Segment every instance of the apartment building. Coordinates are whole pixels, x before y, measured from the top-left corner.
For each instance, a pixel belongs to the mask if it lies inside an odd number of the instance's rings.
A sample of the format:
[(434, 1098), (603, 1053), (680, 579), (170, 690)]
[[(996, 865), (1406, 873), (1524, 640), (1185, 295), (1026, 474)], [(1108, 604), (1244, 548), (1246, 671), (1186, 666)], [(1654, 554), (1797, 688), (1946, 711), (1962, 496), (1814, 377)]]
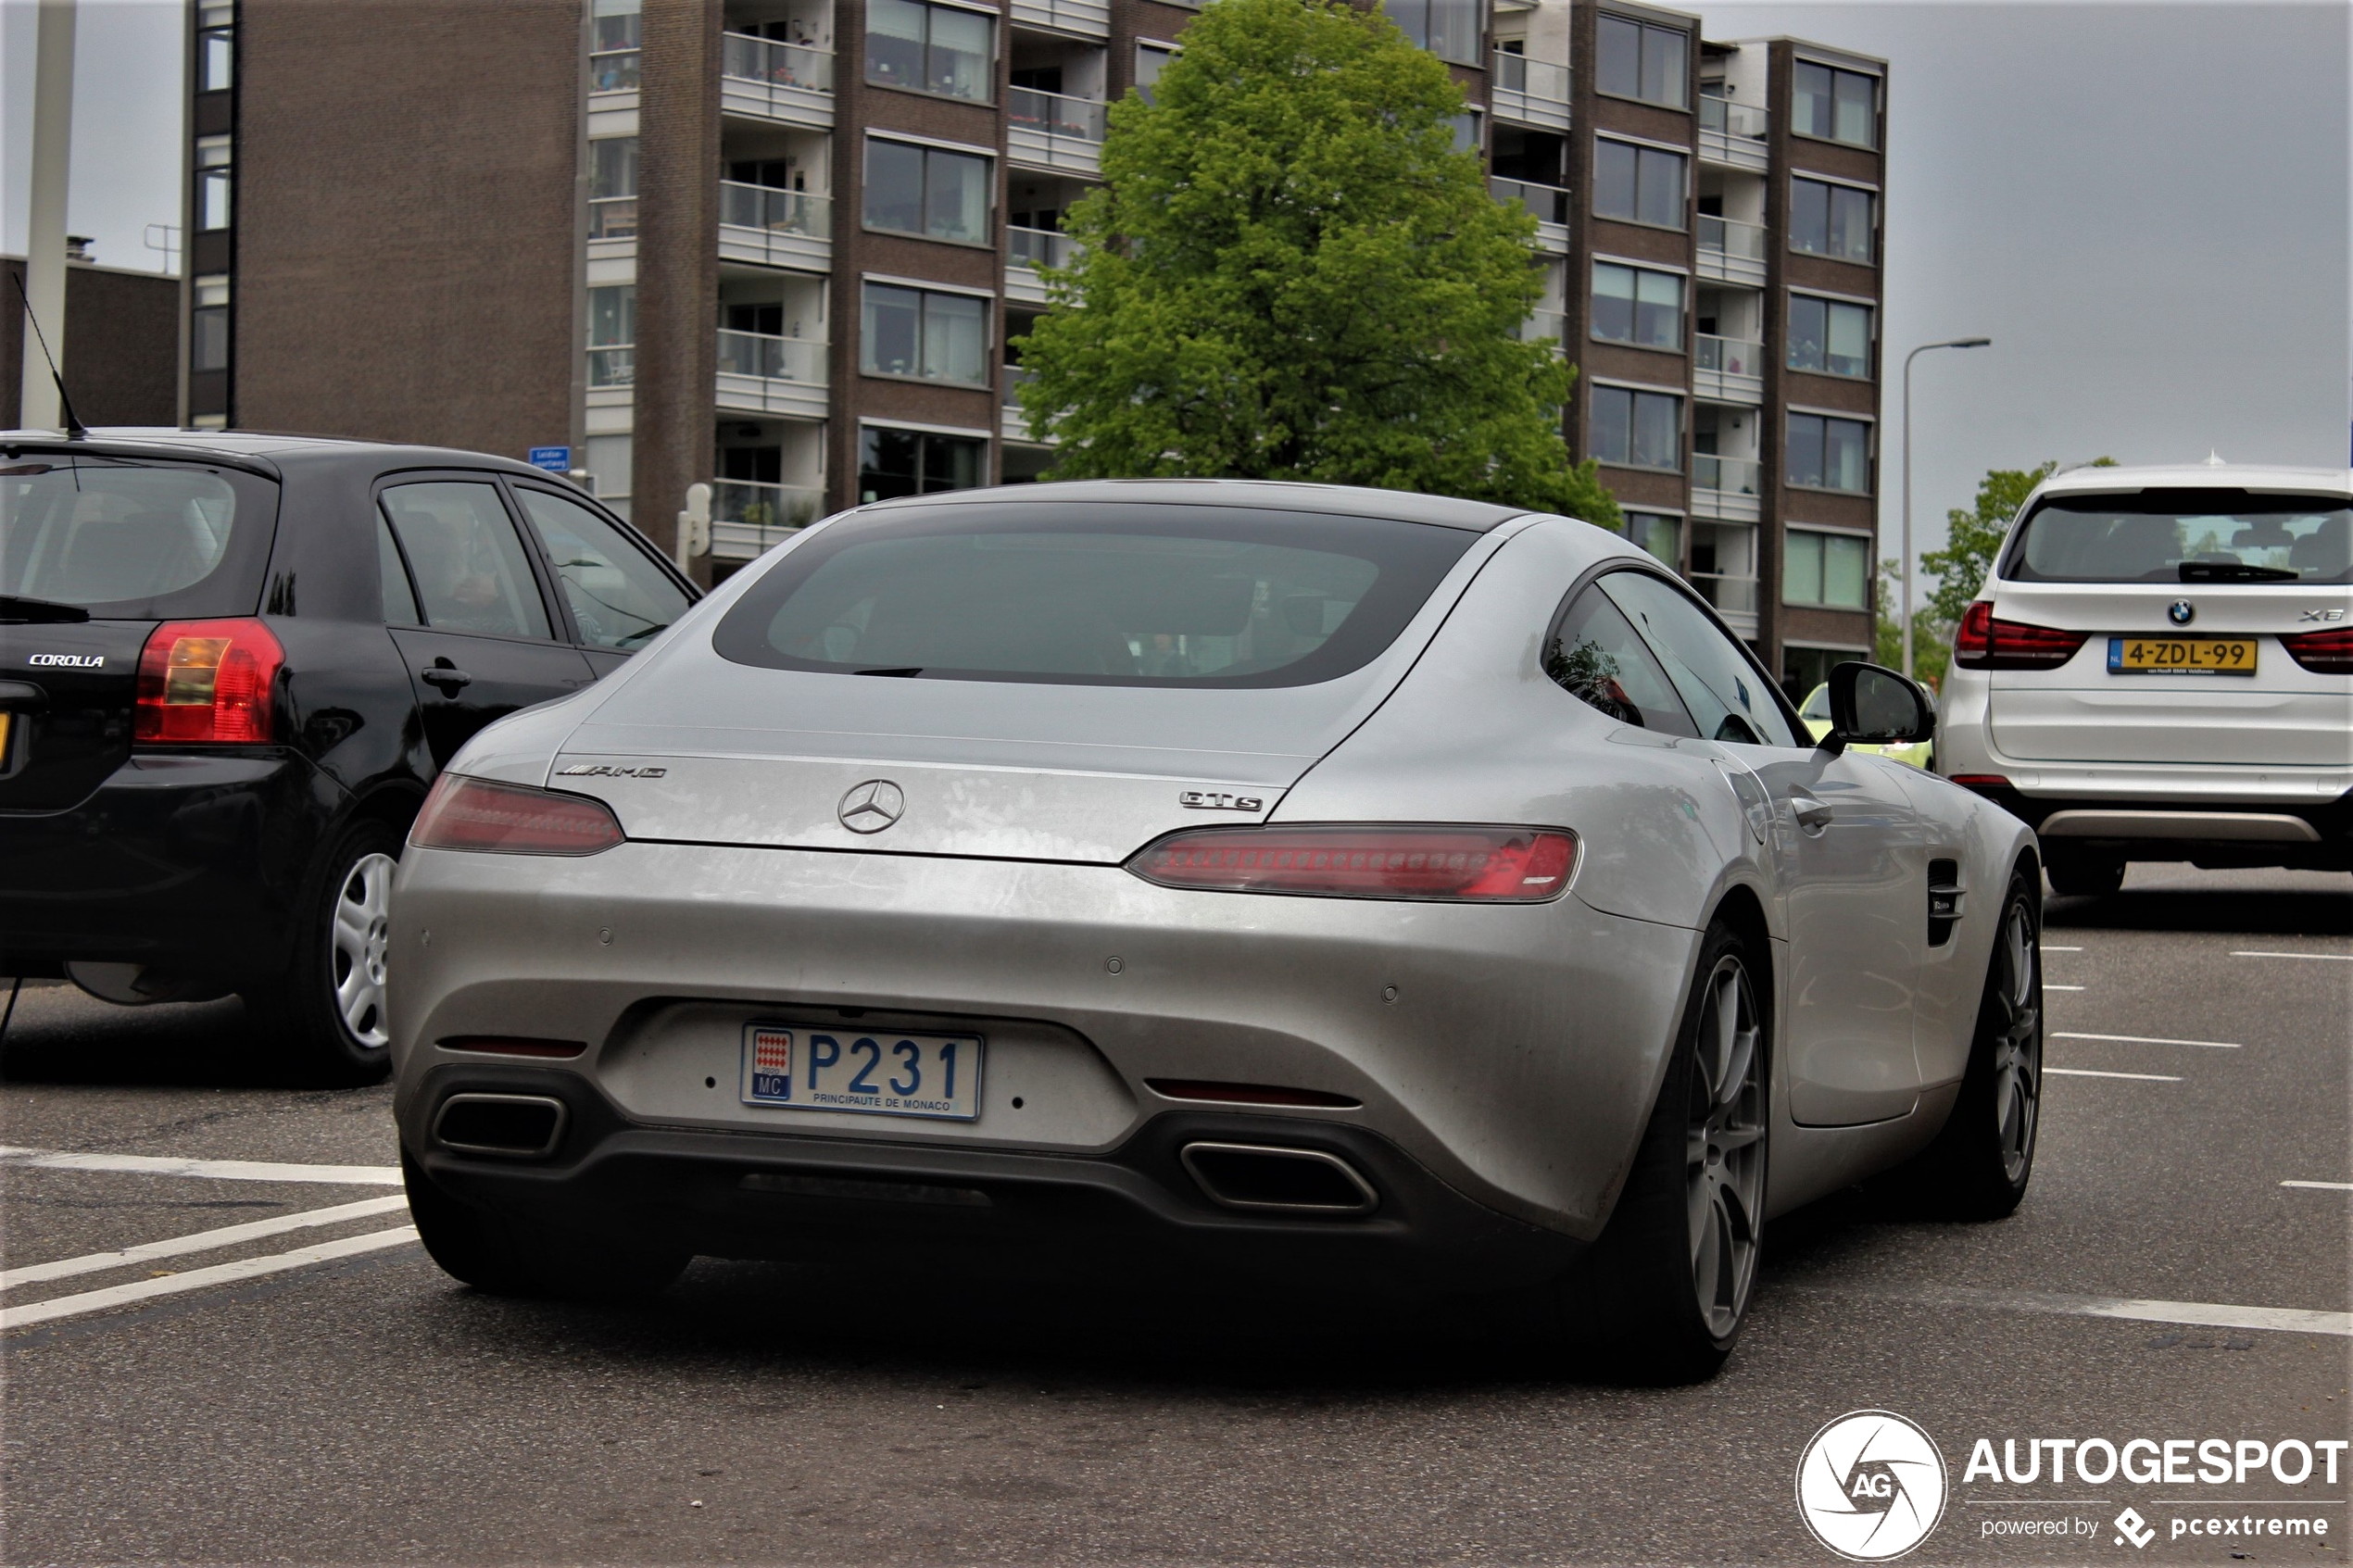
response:
[[(1036, 478), (1052, 460), (1022, 419), (1010, 344), (1047, 304), (1033, 263), (1064, 257), (1060, 218), (1099, 178), (1106, 105), (1158, 78), (1197, 8), (1168, 0), (409, 0), (395, 8), (307, 0), (195, 0), (192, 6), (187, 417), (194, 420), (432, 440), (510, 452), (564, 446), (579, 477), (664, 544), (690, 483), (715, 486), (711, 576), (723, 576), (812, 517), (868, 498)], [(1622, 500), (1633, 539), (1685, 574), (1796, 688), (1872, 641), (1885, 64), (1799, 40), (1705, 41), (1694, 16), (1617, 0), (1382, 0), (1407, 34), (1448, 62), (1471, 105), (1461, 132), (1487, 158), (1497, 200), (1524, 202), (1538, 219), (1544, 301), (1527, 327), (1580, 366), (1566, 434)]]

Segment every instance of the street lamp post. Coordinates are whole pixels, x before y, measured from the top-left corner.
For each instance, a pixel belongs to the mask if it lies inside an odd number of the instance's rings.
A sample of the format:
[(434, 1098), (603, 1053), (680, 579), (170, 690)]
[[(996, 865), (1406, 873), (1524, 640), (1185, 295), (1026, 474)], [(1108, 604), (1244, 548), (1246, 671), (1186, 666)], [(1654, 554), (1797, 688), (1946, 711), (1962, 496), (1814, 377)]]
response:
[(1982, 336), (1926, 344), (1915, 347), (1906, 356), (1904, 366), (1904, 417), (1903, 447), (1904, 482), (1901, 546), (1901, 584), (1902, 671), (1908, 679), (1914, 673), (1912, 500), (1913, 474), (1911, 431), (1911, 372), (1913, 360), (1922, 352), (1939, 348), (1961, 349), (1990, 345), (1992, 339)]

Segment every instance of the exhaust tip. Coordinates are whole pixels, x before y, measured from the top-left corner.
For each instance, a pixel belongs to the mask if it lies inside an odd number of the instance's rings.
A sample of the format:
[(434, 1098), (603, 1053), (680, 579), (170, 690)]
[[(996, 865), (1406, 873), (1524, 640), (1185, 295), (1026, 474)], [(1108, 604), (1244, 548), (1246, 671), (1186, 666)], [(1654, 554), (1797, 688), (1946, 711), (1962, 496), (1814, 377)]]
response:
[(565, 1104), (552, 1097), (484, 1093), (460, 1093), (450, 1097), (440, 1106), (432, 1127), (432, 1137), (443, 1147), (460, 1152), (522, 1159), (542, 1159), (555, 1152), (568, 1119)]
[(1181, 1149), (1179, 1160), (1209, 1198), (1225, 1207), (1246, 1210), (1336, 1217), (1369, 1213), (1378, 1205), (1378, 1192), (1349, 1162), (1336, 1155), (1317, 1150), (1215, 1143), (1192, 1143)]

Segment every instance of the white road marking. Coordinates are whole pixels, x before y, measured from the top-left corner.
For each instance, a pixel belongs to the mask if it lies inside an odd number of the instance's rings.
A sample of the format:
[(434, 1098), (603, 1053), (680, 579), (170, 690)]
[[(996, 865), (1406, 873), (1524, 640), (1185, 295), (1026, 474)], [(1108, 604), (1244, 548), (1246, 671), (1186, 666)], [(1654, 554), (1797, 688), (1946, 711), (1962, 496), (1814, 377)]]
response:
[(2067, 1032), (2053, 1032), (2052, 1038), (2072, 1039), (2120, 1043), (2154, 1044), (2216, 1048), (2244, 1048), (2240, 1044), (2210, 1041)]
[(0, 1146), (0, 1163), (30, 1168), (116, 1173), (209, 1179), (328, 1185), (401, 1185), (402, 1176), (398, 1166), (359, 1166), (169, 1158), (119, 1154), (80, 1153)]
[(1853, 1288), (1824, 1285), (1804, 1285), (1795, 1288), (1821, 1294), (1854, 1295), (1921, 1303), (2202, 1326), (2321, 1335), (2353, 1337), (2353, 1312), (2344, 1311), (2072, 1295), (2052, 1292), (1950, 1286)]
[(108, 1251), (0, 1271), (0, 1291), (26, 1285), (119, 1268), (163, 1258), (216, 1249), (249, 1240), (306, 1228), (312, 1228), (407, 1210), (406, 1196), (396, 1195), (266, 1219)]
[(42, 1301), (0, 1307), (0, 1331), (85, 1314), (151, 1298), (243, 1280), (417, 1242), (415, 1227), (405, 1225), (389, 1230), (344, 1238), (280, 1254), (249, 1259)]
[(2040, 950), (2044, 952), (2059, 952), (2070, 953), (2080, 952), (2083, 950), (2082, 947), (2055, 946), (2046, 944), (2042, 946)]
[(2231, 956), (2239, 957), (2287, 959), (2353, 962), (2353, 955), (2257, 950), (2233, 950)]
[(2045, 1075), (2083, 1076), (2100, 1078), (2177, 1083), (2183, 1081), (2180, 1076), (2047, 1067), (2043, 1068)]
[(2353, 1182), (2340, 1182), (2284, 1180), (2278, 1185), (2284, 1187), (2353, 1192)]
[(2045, 982), (2044, 987), (2047, 991), (2081, 992), (2086, 988), (2081, 985), (2058, 985)]

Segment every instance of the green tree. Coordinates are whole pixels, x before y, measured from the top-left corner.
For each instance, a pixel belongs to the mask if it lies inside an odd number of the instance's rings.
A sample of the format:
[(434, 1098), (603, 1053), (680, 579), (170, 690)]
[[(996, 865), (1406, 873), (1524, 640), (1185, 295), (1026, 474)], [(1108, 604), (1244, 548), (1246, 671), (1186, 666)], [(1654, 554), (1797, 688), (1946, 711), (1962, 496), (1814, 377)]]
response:
[[(1946, 547), (1921, 555), (1920, 567), (1938, 580), (1938, 586), (1929, 601), (1928, 612), (1948, 628), (1957, 625), (1968, 606), (1976, 596), (2017, 513), (2034, 486), (2058, 469), (2055, 459), (2027, 470), (1989, 470), (1979, 487), (1973, 510), (1949, 509)], [(2101, 457), (2087, 466), (2115, 467), (2112, 458)], [(1881, 602), (1893, 606), (1901, 601), (1890, 596)], [(1916, 618), (1916, 651), (1919, 644), (1919, 621)]]
[(1032, 429), (1061, 443), (1051, 477), (1233, 476), (1364, 484), (1527, 505), (1618, 525), (1618, 509), (1588, 464), (1571, 462), (1559, 424), (1575, 372), (1549, 345), (1518, 341), (1517, 331), (1541, 296), (1530, 216), (1490, 198), (1477, 155), (1455, 149), (1452, 122), (1465, 103), (1446, 67), (1380, 15), (1330, 0), (1218, 0), (1186, 29), (1184, 52), (1164, 67), (1149, 105), (1134, 94), (1111, 108), (1101, 188), (1072, 207), (1064, 227), (1079, 249), (1066, 267), (1041, 270), (1055, 306), (1016, 346), (1033, 377), (1022, 393)]
[[(1914, 615), (1914, 676), (1932, 690), (1939, 690), (1948, 668), (1954, 623), (1941, 619), (1932, 607), (1920, 607)], [(1880, 564), (1875, 661), (1887, 668), (1900, 670), (1902, 656), (1901, 622), (1893, 612), (1901, 601), (1900, 563), (1895, 558), (1885, 558)]]

